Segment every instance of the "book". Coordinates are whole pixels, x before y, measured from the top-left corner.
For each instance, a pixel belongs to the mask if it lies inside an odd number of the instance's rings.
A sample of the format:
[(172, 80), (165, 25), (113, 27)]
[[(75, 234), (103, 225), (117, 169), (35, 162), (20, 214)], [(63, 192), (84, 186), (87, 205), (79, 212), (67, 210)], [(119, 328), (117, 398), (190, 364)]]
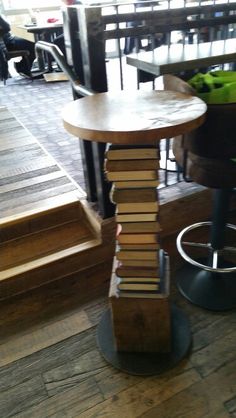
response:
[(157, 179), (155, 180), (142, 180), (124, 181), (114, 181), (114, 184), (115, 188), (120, 189), (125, 189), (129, 188), (132, 189), (154, 187), (158, 187), (159, 185), (159, 180)]
[(157, 222), (125, 222), (121, 224), (121, 233), (135, 233), (139, 234), (140, 233), (144, 233), (159, 232), (161, 231), (161, 227), (159, 222), (155, 221)]
[(109, 171), (105, 173), (108, 180), (111, 181), (135, 181), (156, 180), (158, 179), (158, 171), (156, 170), (135, 170), (131, 171)]
[(144, 250), (158, 250), (160, 247), (159, 243), (151, 244), (147, 244), (148, 243), (144, 244), (119, 244), (120, 250), (139, 250), (137, 251)]
[(130, 250), (132, 251), (126, 250), (119, 250), (116, 254), (117, 259), (122, 261), (127, 260), (141, 260), (156, 261), (158, 257), (158, 251), (152, 250), (153, 251), (148, 251), (142, 250), (144, 251), (140, 251)]
[(158, 201), (156, 201), (154, 202), (134, 203), (118, 203), (116, 207), (116, 212), (119, 213), (150, 213), (154, 212), (154, 213), (158, 212), (159, 208), (159, 204)]
[(141, 145), (133, 146), (111, 145), (110, 145), (108, 150), (107, 150), (105, 155), (107, 159), (112, 160), (134, 160), (139, 159), (143, 160), (148, 159), (159, 159), (159, 150), (157, 147), (153, 146)]
[(151, 292), (146, 292), (142, 291), (137, 292), (133, 291), (119, 291), (118, 289), (118, 297), (141, 299), (163, 299), (167, 298), (167, 295), (162, 293), (161, 291)]
[[(161, 248), (156, 254), (156, 260), (129, 260), (119, 261), (115, 255), (112, 270), (112, 277), (109, 296), (139, 298), (168, 298), (169, 294), (169, 259), (167, 254)], [(145, 266), (145, 263), (155, 263), (155, 265)], [(149, 290), (151, 289), (150, 285), (155, 285), (155, 290)], [(134, 264), (126, 265), (126, 263), (136, 263)]]
[(117, 189), (113, 187), (110, 194), (110, 197), (113, 202), (117, 204), (120, 203), (135, 203), (154, 202), (158, 200), (158, 193), (157, 188), (153, 187), (154, 188), (150, 188), (128, 189)]
[(122, 259), (122, 266), (125, 267), (132, 267), (138, 269), (140, 268), (138, 267), (156, 268), (159, 266), (159, 262), (158, 259), (153, 260), (135, 259)]
[(159, 290), (160, 288), (158, 283), (131, 283), (121, 282), (117, 284), (118, 290), (128, 291), (137, 292), (141, 291), (144, 292), (155, 292)]
[(121, 244), (143, 244), (147, 243), (152, 244), (156, 244), (159, 242), (159, 238), (157, 234), (153, 233), (152, 235), (151, 233), (149, 234), (145, 233), (141, 234), (125, 234), (121, 233), (117, 235), (117, 239), (120, 245)]
[(153, 222), (157, 221), (157, 218), (158, 214), (154, 212), (155, 213), (139, 213), (133, 214), (135, 213), (129, 214), (116, 214), (115, 218), (117, 223), (130, 222)]
[(125, 171), (146, 170), (158, 170), (160, 165), (159, 164), (159, 159), (155, 159), (131, 160), (110, 160), (106, 159), (104, 163), (104, 170), (109, 172), (112, 171)]
[(126, 277), (121, 279), (120, 278), (120, 283), (123, 284), (130, 284), (141, 283), (145, 284), (146, 283), (150, 283), (155, 284), (160, 283), (160, 278), (158, 277)]
[(118, 297), (139, 298), (164, 298), (167, 296), (166, 295), (162, 293), (160, 279), (158, 282), (154, 283), (133, 283), (121, 282), (119, 278), (117, 278), (116, 281), (117, 291), (117, 295)]
[(126, 278), (126, 277), (130, 278), (133, 277), (137, 278), (140, 277), (144, 277), (155, 278), (159, 276), (159, 269), (150, 267), (137, 268), (130, 266), (124, 266), (122, 262), (118, 262), (116, 265), (115, 270), (116, 275), (122, 278)]

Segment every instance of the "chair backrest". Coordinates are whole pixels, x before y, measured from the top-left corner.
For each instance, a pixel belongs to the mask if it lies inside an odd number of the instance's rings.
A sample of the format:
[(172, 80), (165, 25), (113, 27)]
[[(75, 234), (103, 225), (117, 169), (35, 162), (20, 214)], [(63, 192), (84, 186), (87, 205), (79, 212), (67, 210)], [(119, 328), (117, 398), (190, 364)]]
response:
[(164, 90), (170, 90), (195, 96), (196, 94), (195, 90), (186, 82), (178, 77), (174, 76), (170, 74), (165, 74), (167, 75), (163, 75), (163, 82)]

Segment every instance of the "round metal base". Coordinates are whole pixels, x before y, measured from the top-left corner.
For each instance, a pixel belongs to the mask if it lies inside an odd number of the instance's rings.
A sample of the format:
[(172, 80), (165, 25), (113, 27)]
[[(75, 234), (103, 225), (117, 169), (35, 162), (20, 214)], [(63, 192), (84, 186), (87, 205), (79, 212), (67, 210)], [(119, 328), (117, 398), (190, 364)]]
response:
[(98, 345), (104, 358), (116, 368), (133, 375), (152, 375), (159, 374), (173, 367), (186, 356), (191, 344), (191, 336), (190, 329), (187, 317), (180, 309), (172, 305), (171, 314), (172, 333), (171, 338), (171, 351), (168, 353), (142, 353), (118, 352), (115, 347), (112, 325), (111, 314), (110, 310), (106, 311), (103, 315), (97, 329), (97, 339)]
[(177, 271), (176, 276), (177, 286), (181, 294), (191, 302), (196, 305), (212, 311), (224, 311), (232, 309), (236, 306), (236, 273), (214, 273), (202, 270), (190, 264), (186, 264), (184, 267)]

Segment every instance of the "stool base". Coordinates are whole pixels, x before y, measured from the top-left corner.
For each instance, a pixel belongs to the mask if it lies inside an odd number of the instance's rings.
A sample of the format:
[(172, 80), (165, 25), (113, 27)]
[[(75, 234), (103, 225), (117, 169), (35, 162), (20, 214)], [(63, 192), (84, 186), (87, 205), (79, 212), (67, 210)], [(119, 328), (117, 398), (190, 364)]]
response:
[(109, 309), (104, 313), (98, 326), (97, 335), (97, 342), (102, 354), (108, 363), (112, 364), (115, 368), (133, 375), (152, 375), (159, 374), (173, 367), (186, 356), (191, 344), (191, 336), (190, 329), (187, 317), (180, 309), (175, 306), (172, 306), (171, 311), (171, 326), (172, 330), (171, 341), (171, 352), (167, 353), (148, 353), (118, 352), (115, 347), (112, 326), (111, 313)]
[[(181, 294), (192, 303), (203, 308), (213, 311), (224, 311), (232, 309), (236, 306), (236, 273), (215, 273), (200, 269), (187, 263), (184, 267), (177, 271), (176, 276), (177, 286)], [(206, 259), (205, 261), (201, 261), (201, 263), (206, 263)]]

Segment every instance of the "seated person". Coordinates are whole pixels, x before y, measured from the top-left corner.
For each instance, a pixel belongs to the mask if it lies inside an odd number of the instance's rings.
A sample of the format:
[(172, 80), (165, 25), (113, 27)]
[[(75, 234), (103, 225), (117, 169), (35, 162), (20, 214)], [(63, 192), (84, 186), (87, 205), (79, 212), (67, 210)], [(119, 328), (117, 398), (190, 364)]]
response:
[(15, 63), (15, 67), (18, 73), (26, 76), (30, 76), (30, 72), (33, 62), (35, 58), (35, 54), (34, 43), (19, 37), (12, 35), (10, 31), (10, 26), (8, 22), (0, 15), (0, 32), (3, 41), (6, 47), (7, 51), (12, 51), (25, 50), (29, 51), (29, 55), (27, 59), (24, 56), (20, 62)]

